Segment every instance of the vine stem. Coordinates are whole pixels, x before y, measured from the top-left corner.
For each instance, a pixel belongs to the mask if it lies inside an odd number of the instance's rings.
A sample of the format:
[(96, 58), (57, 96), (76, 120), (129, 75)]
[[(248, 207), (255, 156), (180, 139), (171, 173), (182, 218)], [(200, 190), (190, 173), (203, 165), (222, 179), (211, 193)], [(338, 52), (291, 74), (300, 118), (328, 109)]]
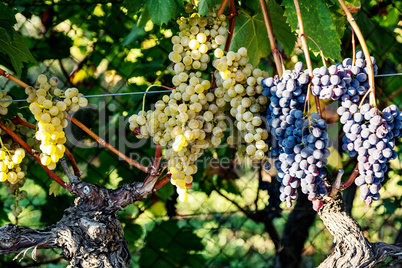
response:
[(369, 87), (370, 94), (369, 101), (369, 102), (372, 107), (376, 107), (375, 88), (374, 75), (374, 71), (373, 66), (368, 48), (364, 38), (357, 24), (348, 8), (343, 0), (338, 0), (347, 17), (347, 19), (358, 39), (362, 49), (365, 57), (369, 82), (370, 89)]
[(331, 198), (335, 198), (335, 197), (339, 191), (341, 187), (341, 183), (342, 175), (344, 174), (344, 170), (339, 168), (337, 176), (334, 183), (333, 182), (332, 188), (329, 195)]
[(223, 12), (226, 7), (229, 0), (223, 0), (219, 8), (217, 13), (217, 17), (219, 17)]
[(359, 173), (359, 170), (358, 165), (357, 163), (354, 169), (349, 177), (345, 182), (341, 183), (340, 190), (343, 190), (347, 188), (352, 184)]
[(157, 181), (154, 187), (154, 189), (155, 191), (159, 189), (170, 181), (171, 173), (168, 173), (165, 175)]
[[(306, 40), (305, 36), (306, 37), (303, 24), (302, 17), (298, 0), (294, 0), (294, 2), (298, 19), (299, 31), (299, 37), (302, 43), (303, 50), (305, 57), (307, 66), (309, 71), (310, 80), (310, 82), (313, 77), (313, 69)], [(319, 100), (318, 96), (314, 96), (315, 101), (317, 110), (317, 112), (322, 119), (322, 114)], [(310, 86), (307, 94), (308, 98), (310, 95)]]
[(355, 41), (355, 34), (353, 28), (351, 30), (352, 37), (351, 41), (352, 45), (352, 54), (353, 52), (352, 61), (352, 66), (356, 65), (355, 64), (355, 51), (356, 47), (354, 46), (356, 46)]
[[(229, 50), (232, 39), (234, 33), (234, 29), (237, 11), (236, 10), (234, 0), (230, 0), (229, 5), (229, 12), (228, 16), (227, 16), (229, 20), (228, 33), (226, 40), (225, 46), (224, 47), (224, 51), (228, 52), (227, 51)], [(219, 12), (218, 14), (220, 15)]]
[(279, 77), (281, 78), (283, 73), (283, 70), (280, 57), (280, 53), (278, 49), (277, 48), (275, 40), (275, 34), (274, 34), (271, 20), (268, 7), (266, 5), (265, 0), (259, 0), (264, 19), (265, 24), (267, 31), (270, 44), (272, 53), (273, 53), (274, 60)]
[(6, 71), (0, 68), (0, 75), (5, 77), (10, 80), (25, 88), (28, 87), (28, 84), (25, 83), (19, 79), (13, 76)]
[(323, 66), (327, 67), (326, 66), (325, 58), (323, 52), (321, 48), (315, 40), (311, 37), (307, 35), (304, 35), (307, 37), (316, 45), (320, 52), (321, 57), (323, 64)]
[(1, 122), (0, 123), (0, 128), (2, 129), (9, 135), (25, 149), (29, 154), (33, 156), (36, 161), (41, 165), (49, 177), (51, 178), (59, 184), (64, 188), (71, 192), (71, 186), (65, 182), (46, 166), (43, 165), (39, 157), (36, 153), (34, 153), (33, 149), (15, 133)]
[(65, 154), (67, 157), (69, 161), (72, 166), (74, 171), (74, 175), (79, 178), (81, 177), (81, 173), (78, 167), (74, 157), (72, 153), (66, 148), (65, 153)]
[(129, 164), (136, 167), (144, 172), (148, 173), (149, 172), (148, 168), (140, 164), (132, 159), (128, 157), (101, 138), (92, 131), (82, 123), (78, 120), (70, 115), (67, 115), (67, 118), (85, 132), (93, 138), (102, 146), (103, 146), (111, 151), (121, 158)]

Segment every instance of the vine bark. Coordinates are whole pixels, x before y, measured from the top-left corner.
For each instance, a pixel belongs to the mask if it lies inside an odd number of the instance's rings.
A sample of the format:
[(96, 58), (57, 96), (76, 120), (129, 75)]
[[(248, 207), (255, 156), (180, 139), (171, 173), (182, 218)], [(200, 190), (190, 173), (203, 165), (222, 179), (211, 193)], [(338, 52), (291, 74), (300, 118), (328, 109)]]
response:
[(330, 267), (338, 268), (353, 267), (377, 267), (380, 265), (389, 265), (402, 262), (402, 247), (395, 245), (390, 245), (382, 242), (376, 243), (370, 243), (365, 237), (359, 225), (346, 211), (344, 202), (339, 193), (337, 197), (326, 202), (318, 212), (324, 224), (334, 238), (335, 246), (330, 255), (320, 264), (319, 268)]

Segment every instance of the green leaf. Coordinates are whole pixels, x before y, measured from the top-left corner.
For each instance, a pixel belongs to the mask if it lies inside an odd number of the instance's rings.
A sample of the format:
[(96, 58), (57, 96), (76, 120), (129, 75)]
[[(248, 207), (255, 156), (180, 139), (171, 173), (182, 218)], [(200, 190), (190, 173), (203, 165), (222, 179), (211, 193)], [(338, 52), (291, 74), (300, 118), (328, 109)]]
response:
[(123, 39), (121, 43), (123, 46), (128, 45), (135, 42), (139, 39), (145, 36), (146, 36), (146, 32), (143, 27), (140, 28), (134, 25), (129, 34)]
[(245, 47), (248, 51), (249, 61), (253, 66), (257, 66), (259, 59), (263, 57), (267, 57), (269, 55), (270, 47), (268, 38), (264, 22), (262, 12), (252, 17), (242, 12), (236, 21), (234, 32), (230, 48), (233, 51), (237, 51), (241, 47)]
[(198, 4), (198, 12), (200, 15), (201, 16), (207, 16), (208, 14), (208, 9), (212, 9), (215, 5), (219, 4), (223, 1), (219, 0), (200, 0)]
[(138, 20), (137, 21), (137, 27), (139, 28), (144, 27), (151, 18), (151, 16), (147, 8), (144, 8), (140, 15), (139, 16)]
[(14, 13), (10, 8), (3, 3), (1, 4), (0, 5), (0, 27), (4, 28), (10, 40), (13, 40), (14, 35), (14, 31), (13, 27), (17, 22), (15, 18)]
[(173, 0), (148, 0), (147, 3), (147, 8), (151, 16), (153, 22), (160, 25), (168, 22), (175, 17), (179, 8), (179, 4), (177, 1)]
[(269, 11), (271, 19), (273, 29), (275, 36), (278, 41), (282, 46), (286, 53), (289, 55), (291, 54), (295, 46), (296, 41), (296, 37), (294, 33), (292, 33), (290, 26), (286, 23), (286, 19), (284, 15), (284, 11), (281, 6), (274, 1), (269, 1)]
[(13, 66), (18, 75), (20, 77), (23, 65), (23, 62), (35, 62), (35, 59), (33, 57), (26, 44), (25, 44), (21, 35), (15, 32), (14, 36), (14, 40), (11, 41), (8, 37), (7, 33), (4, 29), (0, 29), (0, 51), (6, 53), (10, 58)]
[[(257, 13), (261, 13), (261, 8), (259, 0), (246, 0), (244, 4), (241, 6), (247, 7), (247, 9), (250, 9)], [(268, 1), (271, 2), (273, 1)]]
[[(333, 20), (328, 7), (322, 0), (304, 0), (299, 2), (305, 31), (305, 34), (309, 36), (316, 41), (321, 48), (325, 56), (334, 59), (341, 60), (341, 53), (340, 55), (341, 47), (341, 41), (337, 32), (336, 25)], [(298, 29), (298, 21), (293, 0), (286, 0), (282, 3), (286, 6), (285, 15), (289, 24), (294, 32)], [(316, 47), (314, 43), (308, 40), (308, 44), (311, 50), (315, 52), (319, 52), (318, 48)]]
[(136, 14), (143, 6), (146, 1), (142, 0), (125, 0), (124, 3), (127, 9), (129, 14), (132, 15)]
[(50, 185), (49, 190), (49, 195), (53, 195), (52, 194), (56, 197), (58, 194), (61, 187), (61, 185), (55, 181), (53, 180)]

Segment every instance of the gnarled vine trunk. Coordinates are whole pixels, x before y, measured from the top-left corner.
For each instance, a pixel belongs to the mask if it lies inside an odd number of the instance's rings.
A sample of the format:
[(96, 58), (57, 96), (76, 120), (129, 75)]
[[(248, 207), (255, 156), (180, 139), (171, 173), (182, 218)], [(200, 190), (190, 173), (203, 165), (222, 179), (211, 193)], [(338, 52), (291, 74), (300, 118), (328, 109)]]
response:
[(0, 254), (6, 254), (15, 253), (22, 249), (51, 248), (57, 248), (62, 249), (61, 257), (71, 262), (68, 267), (117, 267), (121, 268), (129, 266), (131, 258), (127, 243), (124, 239), (124, 235), (123, 228), (117, 217), (117, 210), (113, 208), (114, 204), (110, 202), (105, 203), (106, 199), (100, 199), (107, 196), (108, 189), (99, 186), (95, 195), (90, 198), (77, 197), (70, 208), (66, 209), (65, 213), (61, 220), (54, 225), (41, 230), (15, 226), (11, 224), (6, 225), (0, 228)]
[(382, 264), (388, 263), (389, 264), (402, 262), (402, 247), (391, 245), (384, 243), (370, 243), (364, 236), (359, 225), (351, 216), (347, 214), (344, 203), (339, 193), (336, 198), (332, 199), (325, 203), (318, 213), (329, 231), (333, 236), (336, 244), (332, 252), (319, 266), (323, 268), (332, 267), (336, 268), (357, 267), (367, 268), (372, 267), (377, 267)]

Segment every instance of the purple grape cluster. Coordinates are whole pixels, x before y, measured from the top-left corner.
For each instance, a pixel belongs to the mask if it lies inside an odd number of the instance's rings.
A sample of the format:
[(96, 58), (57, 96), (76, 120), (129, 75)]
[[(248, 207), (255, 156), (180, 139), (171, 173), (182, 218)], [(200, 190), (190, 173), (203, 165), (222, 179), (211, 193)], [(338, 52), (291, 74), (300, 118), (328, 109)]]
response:
[[(360, 97), (366, 93), (369, 88), (367, 70), (366, 62), (362, 51), (357, 51), (355, 55), (356, 58), (355, 65), (352, 66), (352, 59), (348, 58), (343, 60), (342, 64), (332, 65), (328, 68), (324, 66), (313, 70), (312, 86), (311, 90), (313, 95), (317, 96), (321, 99), (328, 99), (337, 100), (343, 97), (349, 96), (348, 99), (355, 103), (359, 101)], [(370, 57), (373, 64), (374, 73), (377, 74), (378, 68), (375, 64), (375, 57)]]
[(344, 94), (349, 77), (348, 74), (341, 65), (332, 65), (328, 68), (324, 66), (319, 68), (315, 68), (313, 71), (312, 87), (311, 88), (313, 95), (317, 96), (321, 99), (328, 99), (337, 100)]
[[(396, 153), (394, 150), (395, 142), (395, 138), (401, 136), (402, 122), (402, 115), (394, 104), (386, 108), (381, 112), (376, 108), (370, 106), (368, 102), (368, 96), (362, 103), (362, 98), (367, 92), (369, 88), (366, 63), (364, 59), (362, 51), (356, 51), (356, 63), (352, 67), (352, 59), (344, 59), (341, 68), (338, 64), (337, 69), (344, 69), (342, 80), (346, 85), (343, 93), (339, 99), (341, 106), (337, 109), (342, 124), (344, 133), (342, 148), (344, 151), (348, 151), (350, 157), (357, 156), (359, 171), (359, 175), (355, 181), (356, 185), (360, 187), (361, 194), (360, 198), (370, 205), (374, 200), (378, 200), (380, 196), (378, 192), (381, 187), (381, 183), (384, 179), (384, 175), (387, 171), (388, 167), (387, 163), (396, 157)], [(375, 59), (371, 57), (373, 65), (375, 75), (378, 69), (375, 63)]]
[(395, 151), (395, 138), (401, 137), (402, 121), (402, 112), (398, 111), (397, 105), (392, 105), (381, 111), (365, 102), (359, 109), (357, 104), (351, 104), (347, 109), (344, 104), (338, 108), (338, 112), (345, 134), (343, 138), (344, 143), (341, 149), (347, 150), (350, 156), (357, 156), (359, 175), (355, 180), (355, 184), (360, 187), (360, 199), (364, 201), (369, 205), (374, 201), (380, 198), (379, 190), (381, 189), (381, 183), (388, 168), (387, 163), (398, 156)]
[(324, 120), (320, 119), (317, 114), (311, 114), (311, 120), (303, 117), (303, 110), (306, 97), (309, 78), (307, 71), (302, 71), (304, 67), (303, 63), (297, 62), (293, 71), (289, 70), (285, 71), (281, 81), (277, 76), (265, 79), (262, 83), (264, 87), (263, 94), (270, 98), (270, 104), (267, 110), (267, 121), (272, 135), (275, 139), (271, 151), (270, 158), (279, 158), (275, 161), (274, 165), (278, 172), (277, 180), (281, 182), (280, 193), (280, 201), (286, 201), (288, 206), (292, 206), (292, 200), (296, 199), (297, 195), (296, 189), (301, 185), (303, 192), (309, 195), (311, 201), (319, 195), (326, 195), (325, 183), (321, 180), (326, 176), (325, 166), (329, 152), (327, 148), (330, 144), (326, 130), (327, 126)]

